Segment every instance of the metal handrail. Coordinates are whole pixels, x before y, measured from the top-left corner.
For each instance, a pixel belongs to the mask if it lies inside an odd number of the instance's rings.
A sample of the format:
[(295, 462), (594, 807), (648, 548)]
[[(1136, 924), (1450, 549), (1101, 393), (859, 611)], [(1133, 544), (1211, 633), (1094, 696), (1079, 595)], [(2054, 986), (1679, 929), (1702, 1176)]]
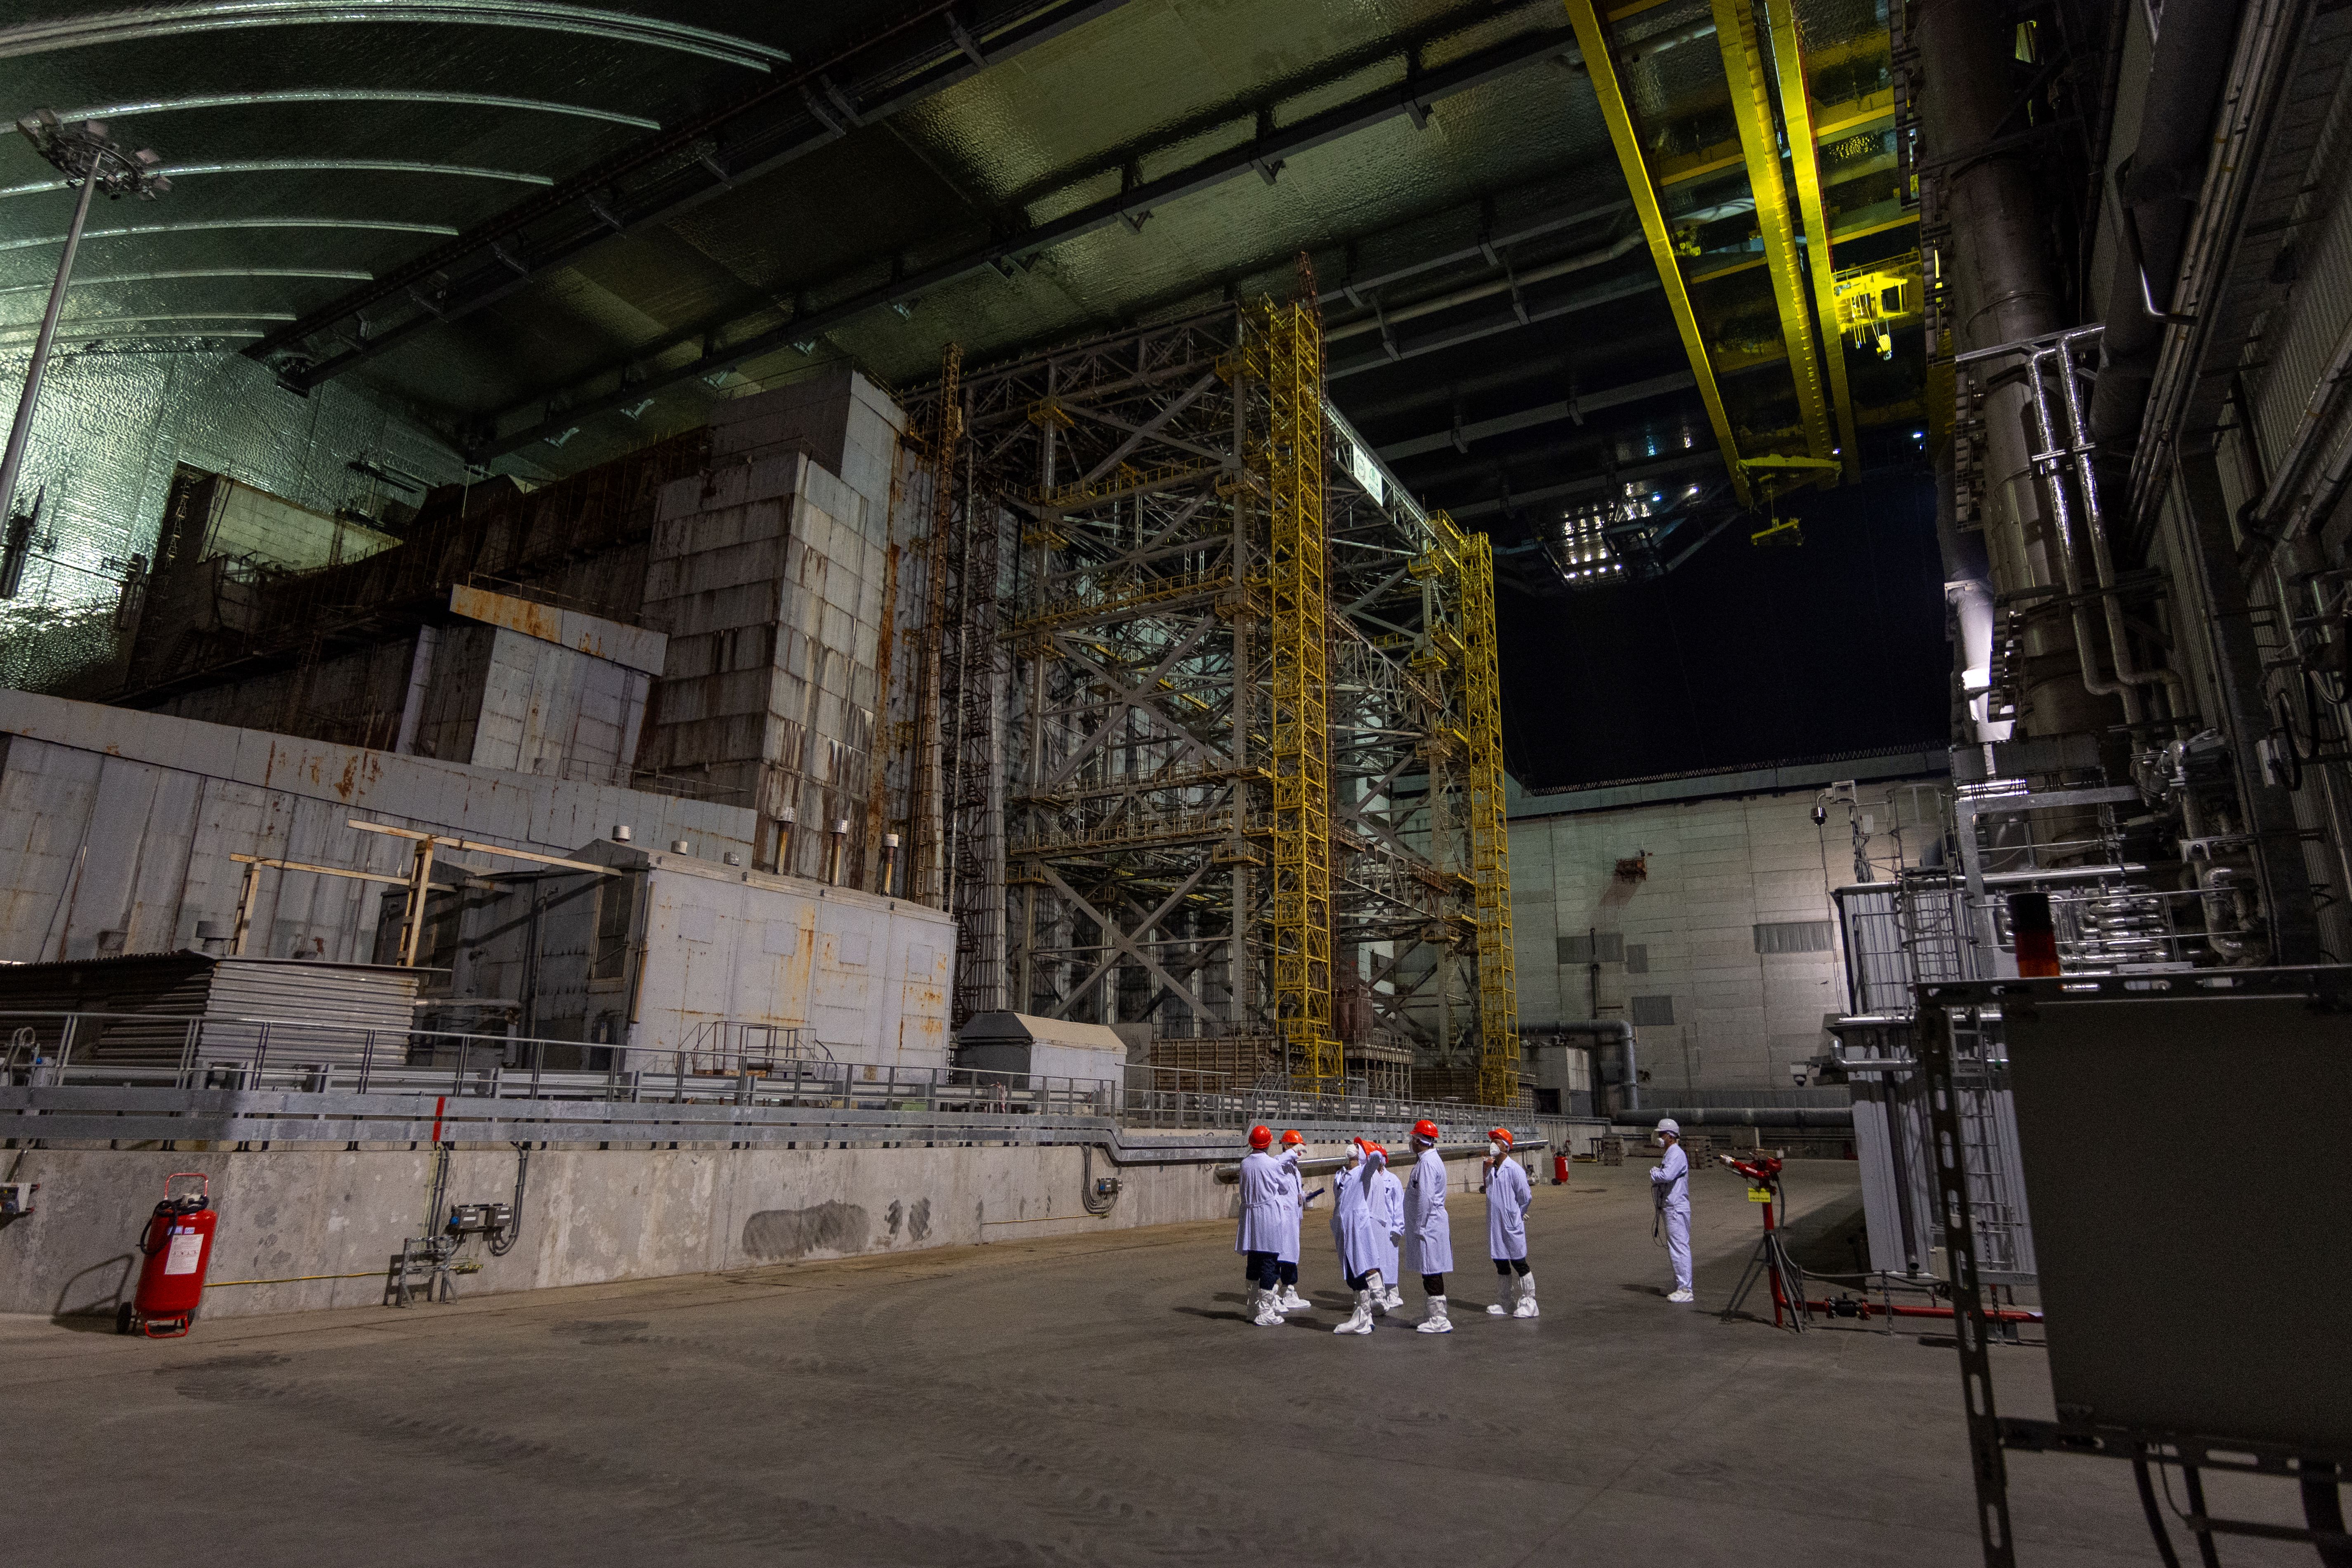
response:
[[(0, 1081), (40, 1087), (105, 1086), (344, 1094), (688, 1103), (986, 1114), (1073, 1115), (1115, 1119), (1126, 1125), (1234, 1130), (1300, 1123), (1402, 1130), (1424, 1118), (1450, 1129), (1532, 1124), (1527, 1111), (1355, 1092), (1326, 1093), (1235, 1086), (1223, 1071), (1125, 1064), (1121, 1079), (1034, 1075), (970, 1068), (840, 1061), (804, 1053), (789, 1058), (695, 1046), (667, 1047), (248, 1016), (0, 1010), (0, 1029), (11, 1041), (0, 1061)], [(110, 1060), (84, 1053), (121, 1022), (179, 1037), (176, 1052), (160, 1042), (152, 1054), (170, 1060)], [(550, 1047), (575, 1056), (578, 1065), (551, 1065)]]

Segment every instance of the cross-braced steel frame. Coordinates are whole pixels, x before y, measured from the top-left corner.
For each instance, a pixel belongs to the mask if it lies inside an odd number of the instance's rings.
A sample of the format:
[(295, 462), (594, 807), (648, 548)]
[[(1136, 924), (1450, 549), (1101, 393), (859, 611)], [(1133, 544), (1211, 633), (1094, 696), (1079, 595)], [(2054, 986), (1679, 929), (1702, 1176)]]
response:
[[(1422, 1063), (1479, 1068), (1481, 1098), (1507, 1104), (1517, 1089), (1488, 557), (1483, 541), (1412, 505), (1320, 397), (1320, 326), (1308, 310), (1263, 301), (1118, 334), (961, 376), (962, 447), (940, 564), (940, 696), (933, 702), (941, 775), (943, 855), (967, 947), (1003, 953), (990, 1005), (1100, 1023), (1150, 1023), (1161, 1039), (1268, 1041), (1294, 1079), (1335, 1088), (1367, 1058), (1409, 1047)], [(910, 399), (918, 428), (939, 428), (935, 387)], [(1004, 609), (981, 626), (986, 583), (1000, 584)]]

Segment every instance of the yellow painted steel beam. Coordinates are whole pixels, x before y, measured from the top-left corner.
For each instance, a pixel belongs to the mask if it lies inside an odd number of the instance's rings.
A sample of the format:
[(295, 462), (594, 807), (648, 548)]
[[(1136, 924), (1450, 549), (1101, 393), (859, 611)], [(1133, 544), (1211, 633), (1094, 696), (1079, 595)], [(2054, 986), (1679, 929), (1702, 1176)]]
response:
[(1641, 150), (1641, 142), (1612, 64), (1608, 41), (1591, 0), (1564, 0), (1595, 96), (1606, 124), (1671, 311), (1737, 496), (1743, 508), (1751, 503), (1750, 489), (1739, 463), (1737, 445), (1654, 185)]
[(1276, 1017), (1300, 1076), (1318, 1092), (1337, 1091), (1344, 1082), (1344, 1054), (1333, 1016), (1330, 742), (1322, 345), (1320, 321), (1307, 302), (1266, 309), (1258, 324), (1267, 376), (1270, 437), (1262, 457), (1268, 480), (1273, 691), (1270, 757), (1274, 777), (1272, 921)]
[(1766, 0), (1773, 58), (1802, 221), (1808, 239), (1805, 261), (1818, 319), (1844, 478), (1850, 480), (1860, 478), (1859, 448), (1833, 280), (1832, 237), (1822, 190), (1810, 96), (1791, 0)]
[(1824, 392), (1822, 360), (1807, 296), (1805, 264), (1801, 257), (1786, 185), (1782, 177), (1779, 128), (1773, 119), (1763, 59), (1748, 0), (1711, 0), (1734, 115), (1747, 164), (1767, 265), (1810, 455), (1829, 459), (1836, 444)]

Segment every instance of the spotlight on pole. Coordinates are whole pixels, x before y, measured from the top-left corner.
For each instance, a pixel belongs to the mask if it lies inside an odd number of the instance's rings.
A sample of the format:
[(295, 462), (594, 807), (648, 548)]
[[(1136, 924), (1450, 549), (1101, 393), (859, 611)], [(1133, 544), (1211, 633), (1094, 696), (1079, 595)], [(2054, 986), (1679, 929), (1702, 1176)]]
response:
[(127, 152), (109, 137), (106, 124), (94, 121), (63, 123), (53, 111), (44, 109), (19, 119), (16, 128), (37, 153), (64, 176), (64, 184), (79, 192), (39, 331), (35, 341), (19, 404), (0, 465), (0, 511), (14, 517), (14, 501), (47, 365), (92, 197), (101, 189), (113, 200), (130, 196), (151, 201), (169, 192), (172, 183), (160, 172), (161, 157), (148, 148)]

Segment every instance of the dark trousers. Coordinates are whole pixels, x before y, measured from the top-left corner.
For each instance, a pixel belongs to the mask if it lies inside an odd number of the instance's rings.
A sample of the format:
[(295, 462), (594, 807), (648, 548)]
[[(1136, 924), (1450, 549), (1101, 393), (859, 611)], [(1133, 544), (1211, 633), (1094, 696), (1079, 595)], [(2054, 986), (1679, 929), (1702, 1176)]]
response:
[(1530, 1271), (1530, 1265), (1527, 1259), (1507, 1259), (1498, 1258), (1494, 1260), (1497, 1275), (1515, 1273), (1520, 1276), (1527, 1276)]
[(1286, 1287), (1295, 1286), (1298, 1279), (1298, 1266), (1296, 1262), (1281, 1261), (1277, 1265), (1280, 1282)]
[(1252, 1251), (1245, 1255), (1245, 1280), (1271, 1291), (1277, 1285), (1279, 1266), (1276, 1253), (1269, 1251)]
[(1445, 1293), (1444, 1278), (1443, 1274), (1424, 1274), (1421, 1277), (1423, 1289), (1426, 1295), (1443, 1297)]

